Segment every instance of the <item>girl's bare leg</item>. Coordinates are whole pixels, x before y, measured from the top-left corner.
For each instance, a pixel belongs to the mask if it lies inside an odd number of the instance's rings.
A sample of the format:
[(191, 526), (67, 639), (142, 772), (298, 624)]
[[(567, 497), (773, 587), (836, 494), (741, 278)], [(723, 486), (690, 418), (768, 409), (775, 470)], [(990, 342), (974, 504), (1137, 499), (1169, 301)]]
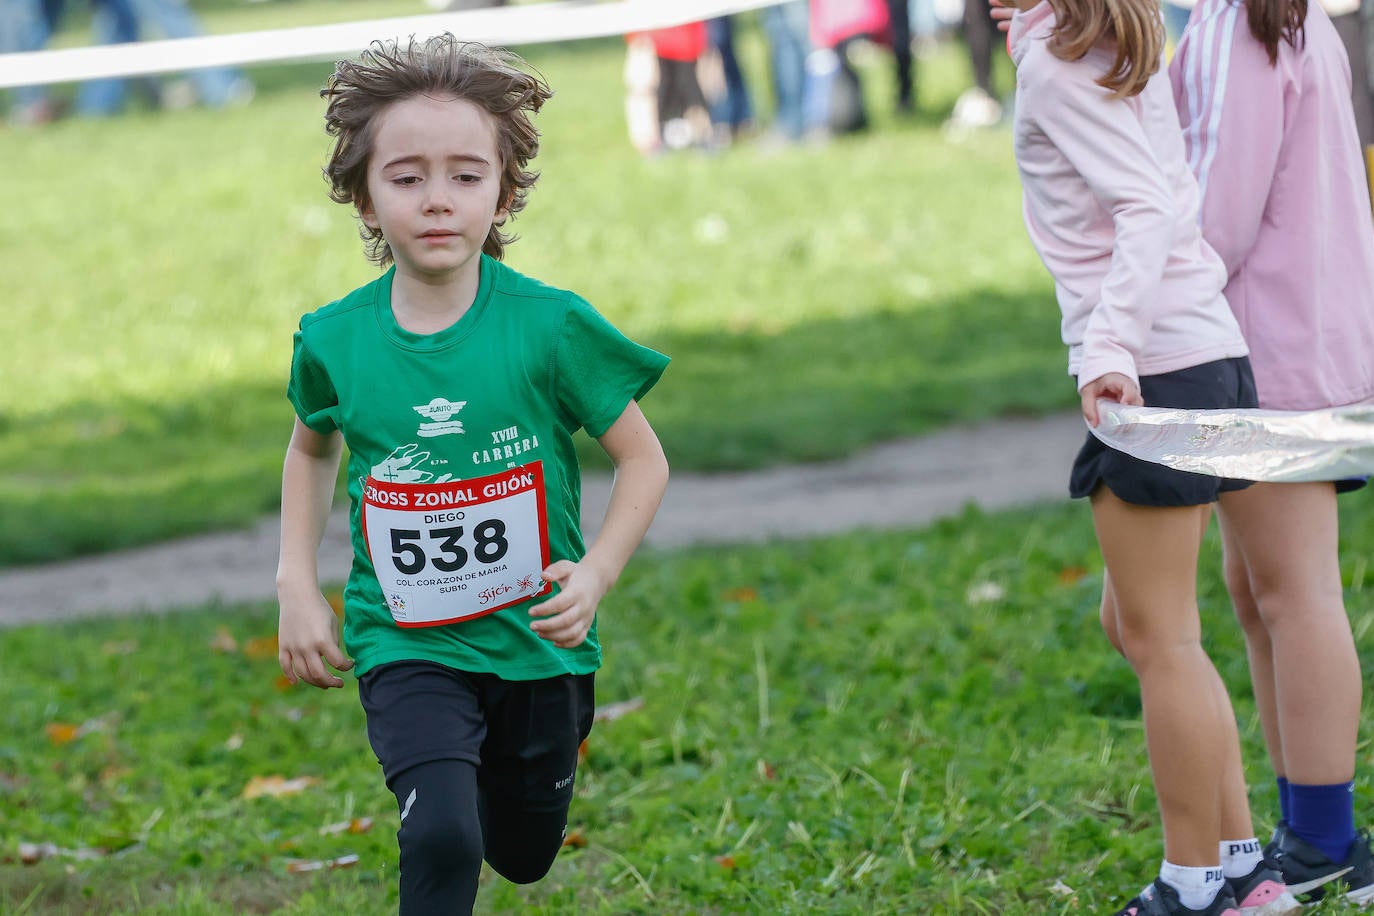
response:
[[(1239, 816), (1229, 808), (1245, 807), (1243, 782), (1237, 795), (1235, 787), (1240, 771), (1236, 727), (1229, 700), (1212, 663), (1201, 647), (1196, 595), (1198, 539), (1209, 518), (1210, 507), (1155, 508), (1127, 504), (1101, 486), (1092, 498), (1095, 525), (1106, 565), (1109, 599), (1115, 610), (1115, 630), (1108, 626), (1108, 635), (1132, 666), (1140, 682), (1146, 738), (1163, 827), (1166, 860), (1182, 866), (1217, 865), (1225, 806), (1229, 821)], [(1106, 625), (1109, 609), (1104, 598), (1103, 618)]]
[(1330, 483), (1260, 484), (1223, 496), (1220, 513), (1227, 557), (1227, 585), (1246, 636), (1252, 682), (1272, 763), (1277, 774), (1302, 785), (1332, 785), (1353, 779), (1362, 690), (1360, 666), (1344, 605), (1338, 560), (1338, 526), (1335, 489)]

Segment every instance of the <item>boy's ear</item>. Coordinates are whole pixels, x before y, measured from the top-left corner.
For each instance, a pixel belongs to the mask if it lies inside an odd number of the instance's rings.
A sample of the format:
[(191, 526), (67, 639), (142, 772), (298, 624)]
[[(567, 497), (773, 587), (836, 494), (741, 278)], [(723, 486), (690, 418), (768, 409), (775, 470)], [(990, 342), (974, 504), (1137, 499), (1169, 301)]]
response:
[(511, 216), (511, 203), (515, 203), (515, 192), (511, 191), (500, 205), (496, 207), (496, 216), (491, 219), (497, 225), (506, 225), (506, 220), (510, 220)]
[(358, 207), (358, 214), (361, 221), (369, 228), (375, 230), (379, 230), (380, 226), (377, 220), (374, 207), (370, 204)]

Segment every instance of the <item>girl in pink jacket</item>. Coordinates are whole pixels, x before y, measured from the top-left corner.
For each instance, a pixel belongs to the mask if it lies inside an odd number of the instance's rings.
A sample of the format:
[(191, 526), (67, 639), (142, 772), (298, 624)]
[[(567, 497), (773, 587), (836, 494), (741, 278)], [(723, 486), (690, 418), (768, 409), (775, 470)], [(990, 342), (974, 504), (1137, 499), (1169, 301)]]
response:
[[(1076, 376), (1085, 419), (1096, 425), (1098, 399), (1166, 407), (1230, 409), (1256, 406), (1246, 344), (1222, 293), (1227, 271), (1198, 228), (1198, 186), (1188, 166), (1168, 77), (1160, 70), (1164, 38), (1156, 0), (1019, 0), (1008, 43), (1019, 72), (1013, 143), (1024, 189), (1024, 216), (1031, 239), (1055, 281), (1071, 374)], [(1201, 645), (1196, 583), (1198, 547), (1218, 495), (1246, 484), (1176, 471), (1113, 452), (1089, 434), (1072, 471), (1071, 494), (1089, 498), (1106, 567), (1101, 614), (1104, 631), (1134, 669), (1140, 683), (1145, 736), (1163, 828), (1165, 853), (1159, 876), (1119, 911), (1119, 916), (1237, 916), (1242, 912), (1282, 913), (1297, 907), (1277, 871), (1265, 863), (1251, 825), (1234, 714), (1223, 683)]]
[[(1374, 229), (1351, 96), (1351, 69), (1337, 31), (1319, 4), (1300, 0), (1199, 0), (1170, 70), (1189, 160), (1201, 189), (1201, 230), (1226, 265), (1226, 294), (1251, 350), (1260, 407), (1307, 411), (1374, 399)], [(1339, 880), (1356, 903), (1374, 902), (1374, 854), (1354, 826), (1353, 783), (1362, 686), (1359, 663), (1343, 601), (1338, 555), (1337, 492), (1363, 483), (1259, 484), (1221, 499), (1228, 588), (1246, 636), (1253, 685), (1266, 743), (1278, 781), (1281, 820), (1267, 850), (1292, 888), (1310, 900), (1322, 897)]]

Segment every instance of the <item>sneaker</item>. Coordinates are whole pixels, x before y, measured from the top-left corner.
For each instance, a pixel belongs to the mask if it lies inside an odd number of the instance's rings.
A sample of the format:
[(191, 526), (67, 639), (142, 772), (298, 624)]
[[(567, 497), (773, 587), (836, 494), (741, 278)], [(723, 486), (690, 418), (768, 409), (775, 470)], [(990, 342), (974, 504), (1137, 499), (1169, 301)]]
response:
[(1263, 848), (1263, 855), (1266, 860), (1274, 861), (1276, 857), (1279, 847), (1283, 841), (1284, 836), (1289, 832), (1288, 824), (1285, 819), (1280, 819), (1277, 823), (1270, 841)]
[(1358, 834), (1347, 861), (1343, 864), (1334, 863), (1324, 853), (1289, 830), (1285, 830), (1278, 838), (1276, 854), (1273, 862), (1281, 871), (1289, 891), (1305, 904), (1314, 903), (1323, 899), (1328, 891), (1338, 883), (1344, 888), (1344, 896), (1349, 901), (1361, 905), (1374, 902), (1374, 852), (1371, 852), (1369, 835), (1363, 831)]
[(1174, 889), (1160, 880), (1155, 880), (1114, 916), (1199, 916), (1242, 916), (1229, 887), (1224, 886), (1210, 905), (1200, 911), (1185, 907)]
[(1227, 879), (1228, 886), (1236, 901), (1242, 916), (1279, 916), (1298, 911), (1301, 907), (1300, 902), (1288, 891), (1281, 871), (1270, 861), (1260, 861), (1248, 875), (1234, 879)]

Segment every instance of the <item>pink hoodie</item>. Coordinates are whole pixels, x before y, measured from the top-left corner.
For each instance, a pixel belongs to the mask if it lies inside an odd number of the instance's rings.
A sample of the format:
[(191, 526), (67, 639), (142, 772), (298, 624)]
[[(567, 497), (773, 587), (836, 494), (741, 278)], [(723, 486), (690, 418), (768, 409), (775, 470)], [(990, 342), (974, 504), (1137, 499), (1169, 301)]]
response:
[(1249, 32), (1244, 4), (1225, 0), (1199, 0), (1170, 70), (1191, 166), (1202, 189), (1202, 232), (1224, 260), (1229, 277), (1225, 292), (1249, 344), (1261, 407), (1276, 409), (1314, 409), (1358, 402), (1374, 396), (1374, 222), (1351, 102), (1351, 75), (1345, 51), (1328, 17), (1316, 2), (1309, 4), (1304, 41), (1297, 50), (1281, 41), (1277, 66), (1271, 66), (1263, 46)]
[(1226, 273), (1216, 253), (1203, 241), (1197, 222), (1198, 188), (1188, 167), (1167, 75), (1160, 71), (1137, 96), (1115, 101), (1095, 80), (1109, 69), (1114, 54), (1099, 47), (1073, 63), (1055, 58), (1045, 45), (1056, 16), (1046, 1), (1013, 17), (1008, 44), (1019, 71), (1013, 142), (1024, 189), (1024, 215), (1030, 238), (1055, 281), (1062, 314), (1062, 338), (1070, 346), (1069, 373), (1077, 376), (1080, 388), (1107, 373), (1118, 372), (1135, 379), (1247, 354), (1247, 346), (1221, 292)]

